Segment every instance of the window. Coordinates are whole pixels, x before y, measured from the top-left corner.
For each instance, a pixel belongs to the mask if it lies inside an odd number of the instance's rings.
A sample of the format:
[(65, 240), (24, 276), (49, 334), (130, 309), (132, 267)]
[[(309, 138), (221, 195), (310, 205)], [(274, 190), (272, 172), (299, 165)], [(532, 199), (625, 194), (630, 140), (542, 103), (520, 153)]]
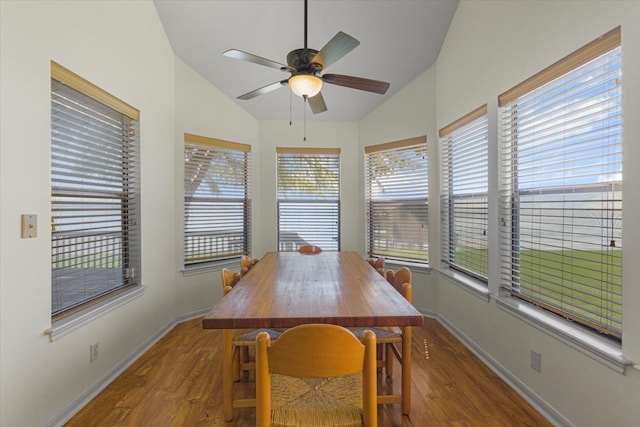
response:
[(306, 244), (320, 246), (323, 250), (334, 251), (340, 250), (340, 149), (302, 148), (283, 148), (277, 147), (278, 243), (279, 251), (292, 251)]
[(51, 190), (52, 318), (55, 321), (140, 284), (139, 182), (139, 143), (138, 128), (139, 112), (131, 107), (57, 64), (52, 62), (51, 67)]
[(251, 209), (250, 186), (250, 145), (225, 141), (188, 134), (185, 134), (184, 163), (184, 261), (186, 268), (199, 265), (203, 263), (237, 257), (250, 252), (250, 213)]
[(622, 328), (622, 100), (620, 32), (618, 28), (596, 40), (500, 96), (502, 147), (501, 160), (504, 179), (500, 187), (502, 284), (512, 295), (603, 333), (620, 338)]
[(487, 253), (488, 249), (487, 236), (488, 214), (488, 135), (487, 106), (485, 105), (440, 130), (439, 135), (441, 139), (441, 225), (442, 261), (444, 265), (467, 274), (487, 283)]
[(428, 166), (426, 136), (378, 145), (365, 147), (365, 179), (367, 227), (367, 247), (370, 256), (382, 256), (390, 260), (416, 262), (426, 264), (428, 260), (428, 235), (427, 231), (428, 215)]

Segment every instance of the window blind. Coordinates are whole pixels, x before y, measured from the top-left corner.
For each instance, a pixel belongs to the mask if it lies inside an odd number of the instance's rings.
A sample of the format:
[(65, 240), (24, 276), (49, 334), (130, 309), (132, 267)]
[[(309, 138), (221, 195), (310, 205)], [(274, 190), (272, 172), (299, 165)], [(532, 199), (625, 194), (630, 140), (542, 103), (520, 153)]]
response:
[(184, 163), (184, 262), (186, 267), (248, 254), (250, 250), (250, 225), (251, 201), (250, 192), (251, 146), (247, 145), (189, 134), (185, 134)]
[[(52, 319), (57, 320), (100, 301), (116, 293), (140, 284), (139, 183), (139, 149), (138, 122), (127, 115), (59, 81), (61, 69), (66, 80), (71, 73), (52, 63), (51, 96), (51, 247), (52, 261)], [(73, 75), (75, 82), (83, 82), (80, 77)], [(117, 99), (112, 105), (121, 105)], [(86, 92), (93, 94), (91, 88)]]
[(367, 240), (368, 252), (370, 256), (384, 257), (391, 260), (410, 261), (422, 263), (428, 263), (428, 235), (427, 231), (428, 213), (428, 166), (426, 136), (394, 142), (365, 147), (365, 169), (367, 232)]
[(441, 241), (442, 247), (441, 254), (443, 264), (487, 283), (488, 248), (487, 237), (488, 213), (488, 131), (487, 106), (485, 105), (439, 131), (441, 146)]
[(501, 236), (501, 267), (502, 283), (513, 295), (601, 332), (620, 338), (622, 326), (622, 55), (618, 28), (553, 65), (570, 69), (559, 76), (552, 75), (554, 67), (544, 70), (554, 78), (533, 77), (540, 83), (514, 95), (505, 96), (500, 100), (501, 114), (500, 131), (504, 142), (501, 152), (501, 162), (504, 178), (499, 191), (502, 227)]
[(283, 148), (277, 147), (277, 188), (278, 210), (278, 245), (280, 251), (293, 251), (306, 244), (316, 245), (327, 251), (340, 251), (340, 149), (294, 148)]

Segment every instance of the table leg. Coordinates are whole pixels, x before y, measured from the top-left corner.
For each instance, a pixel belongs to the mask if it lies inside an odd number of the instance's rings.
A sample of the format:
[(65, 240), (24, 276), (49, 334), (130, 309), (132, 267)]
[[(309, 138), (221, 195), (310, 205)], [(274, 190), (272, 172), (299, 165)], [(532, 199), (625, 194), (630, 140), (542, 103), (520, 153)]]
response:
[(411, 407), (411, 338), (411, 327), (403, 327), (402, 338), (402, 382), (401, 386), (402, 390), (402, 401), (401, 405), (403, 414), (409, 415)]
[(231, 421), (233, 418), (233, 402), (232, 398), (233, 386), (233, 377), (234, 373), (233, 364), (233, 348), (232, 344), (233, 334), (233, 330), (225, 329), (223, 331), (223, 404), (225, 421)]

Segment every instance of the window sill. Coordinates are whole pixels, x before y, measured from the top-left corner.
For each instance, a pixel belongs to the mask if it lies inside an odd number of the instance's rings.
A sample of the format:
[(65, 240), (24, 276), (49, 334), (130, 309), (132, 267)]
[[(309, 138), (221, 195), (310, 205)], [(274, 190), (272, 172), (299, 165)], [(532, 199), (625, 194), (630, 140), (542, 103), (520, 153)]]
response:
[(487, 284), (462, 273), (448, 268), (439, 270), (442, 276), (450, 282), (480, 298), (487, 302), (490, 300), (490, 296)]
[(427, 273), (431, 273), (431, 267), (426, 263), (411, 262), (405, 261), (393, 260), (385, 259), (385, 268), (390, 267), (395, 268), (406, 267), (413, 271), (411, 272)]
[(50, 341), (52, 342), (63, 337), (106, 314), (118, 308), (143, 295), (147, 286), (138, 286), (111, 299), (91, 307), (86, 310), (63, 319), (55, 323), (48, 329), (44, 333), (49, 336)]
[(191, 266), (185, 266), (181, 271), (184, 276), (189, 276), (209, 273), (215, 271), (219, 271), (224, 268), (235, 269), (240, 270), (240, 257), (236, 257), (217, 261), (213, 261), (199, 265)]
[(525, 322), (539, 329), (619, 373), (624, 374), (626, 367), (631, 366), (632, 362), (623, 356), (621, 346), (569, 322), (508, 295), (502, 295), (496, 298), (497, 305), (504, 310), (514, 315)]

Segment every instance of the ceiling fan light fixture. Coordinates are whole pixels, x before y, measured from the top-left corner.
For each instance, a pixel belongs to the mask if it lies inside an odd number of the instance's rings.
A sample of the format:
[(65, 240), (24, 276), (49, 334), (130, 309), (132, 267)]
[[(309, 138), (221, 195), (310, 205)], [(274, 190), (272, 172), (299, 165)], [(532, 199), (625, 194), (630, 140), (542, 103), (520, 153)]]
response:
[(293, 93), (301, 97), (305, 98), (309, 98), (313, 97), (319, 93), (322, 87), (323, 83), (322, 79), (314, 75), (310, 74), (298, 74), (289, 78), (289, 85)]

